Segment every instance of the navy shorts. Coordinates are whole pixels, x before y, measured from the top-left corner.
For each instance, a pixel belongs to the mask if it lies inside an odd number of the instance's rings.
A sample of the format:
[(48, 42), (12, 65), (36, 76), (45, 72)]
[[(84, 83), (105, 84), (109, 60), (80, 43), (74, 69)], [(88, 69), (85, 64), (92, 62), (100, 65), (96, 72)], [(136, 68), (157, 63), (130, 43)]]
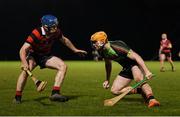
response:
[(47, 60), (53, 57), (54, 56), (50, 53), (51, 54), (40, 55), (30, 52), (29, 51), (27, 58), (27, 59), (34, 58), (34, 59), (36, 63), (36, 64), (40, 66), (40, 69), (46, 68), (45, 63), (46, 65)]
[(164, 53), (166, 52), (161, 52), (161, 54), (165, 54), (166, 57), (171, 57), (172, 56), (171, 52), (168, 52)]
[(119, 75), (128, 79), (135, 79), (133, 77), (132, 70), (131, 70), (133, 66), (136, 66), (138, 64), (133, 64), (123, 67), (122, 71), (120, 71)]

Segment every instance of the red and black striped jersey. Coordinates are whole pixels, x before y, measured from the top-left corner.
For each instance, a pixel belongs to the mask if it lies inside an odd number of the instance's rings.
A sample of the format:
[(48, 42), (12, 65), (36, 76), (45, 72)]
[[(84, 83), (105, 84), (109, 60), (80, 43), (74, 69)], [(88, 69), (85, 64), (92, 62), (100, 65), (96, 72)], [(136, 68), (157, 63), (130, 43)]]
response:
[(170, 40), (166, 39), (167, 40), (161, 40), (160, 43), (161, 45), (159, 46), (162, 46), (162, 52), (167, 52), (165, 53), (170, 52), (171, 52), (171, 48), (169, 48), (169, 44), (171, 44)]
[(60, 29), (59, 29), (54, 33), (47, 35), (46, 34), (46, 33), (43, 27), (39, 27), (39, 28), (34, 29), (31, 34), (30, 34), (26, 40), (27, 44), (28, 43), (32, 46), (31, 50), (35, 53), (41, 55), (49, 54), (51, 51), (52, 46), (55, 41), (62, 38), (62, 33)]

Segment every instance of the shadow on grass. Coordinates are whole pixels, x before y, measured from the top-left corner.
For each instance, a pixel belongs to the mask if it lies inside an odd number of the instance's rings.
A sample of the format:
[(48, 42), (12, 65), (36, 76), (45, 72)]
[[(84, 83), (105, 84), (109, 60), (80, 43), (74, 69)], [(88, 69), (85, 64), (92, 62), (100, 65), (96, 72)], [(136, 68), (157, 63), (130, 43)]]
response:
[(49, 104), (45, 102), (42, 101), (50, 98), (47, 96), (43, 96), (45, 97), (40, 97), (33, 100), (37, 102), (38, 102), (44, 106), (52, 106), (52, 104)]
[(140, 98), (136, 98), (132, 97), (133, 98), (123, 98), (123, 101), (128, 102), (144, 102), (144, 99)]
[(169, 72), (173, 72), (171, 73), (178, 71), (176, 69), (172, 70), (173, 69), (165, 69), (165, 71), (159, 71), (160, 73)]
[[(43, 100), (47, 100), (47, 98), (49, 102), (50, 101), (48, 96), (43, 96), (45, 97), (40, 97), (33, 100), (43, 105), (44, 106), (51, 106), (52, 104), (53, 103), (48, 104), (48, 103), (43, 101)], [(71, 100), (75, 100), (79, 97), (82, 97), (84, 95), (68, 95), (70, 96), (66, 96), (68, 97), (68, 101)], [(29, 100), (24, 100), (27, 101)]]
[(84, 96), (82, 95), (69, 95), (67, 96), (69, 100), (73, 100), (78, 99), (78, 98)]

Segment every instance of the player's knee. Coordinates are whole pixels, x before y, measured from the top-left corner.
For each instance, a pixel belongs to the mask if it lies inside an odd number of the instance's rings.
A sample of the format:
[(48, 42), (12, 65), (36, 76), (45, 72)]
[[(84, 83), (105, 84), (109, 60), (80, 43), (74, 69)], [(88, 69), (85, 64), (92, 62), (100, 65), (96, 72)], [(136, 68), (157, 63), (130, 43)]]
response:
[(167, 59), (170, 63), (172, 60), (172, 59), (168, 57)]
[(165, 59), (165, 57), (164, 57), (160, 59), (160, 61), (164, 61)]
[(117, 88), (112, 87), (111, 89), (111, 93), (115, 95), (118, 95), (119, 94), (119, 90), (115, 89)]
[(143, 78), (142, 76), (141, 76), (138, 76), (134, 77), (135, 82), (139, 82), (144, 79)]
[(57, 69), (61, 71), (66, 71), (67, 70), (67, 66), (64, 62), (63, 64), (58, 64)]
[(165, 60), (165, 56), (161, 56), (159, 59), (160, 61), (164, 61)]
[(61, 67), (65, 72), (67, 69), (67, 65), (65, 63), (61, 65)]

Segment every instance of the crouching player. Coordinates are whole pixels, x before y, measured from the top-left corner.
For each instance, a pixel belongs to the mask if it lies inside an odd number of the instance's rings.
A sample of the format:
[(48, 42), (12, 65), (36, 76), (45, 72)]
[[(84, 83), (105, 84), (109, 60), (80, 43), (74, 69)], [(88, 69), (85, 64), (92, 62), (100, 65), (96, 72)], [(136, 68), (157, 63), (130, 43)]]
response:
[(88, 53), (86, 51), (78, 49), (73, 45), (69, 39), (64, 36), (58, 26), (58, 20), (55, 16), (51, 15), (44, 15), (41, 20), (42, 26), (35, 28), (32, 32), (28, 37), (23, 45), (20, 50), (20, 57), (22, 65), (23, 70), (19, 76), (18, 81), (17, 79), (16, 93), (14, 101), (16, 103), (21, 103), (22, 92), (26, 83), (28, 75), (26, 72), (28, 70), (32, 71), (38, 64), (42, 70), (42, 68), (48, 68), (57, 70), (57, 73), (55, 77), (55, 81), (53, 86), (52, 91), (50, 98), (51, 101), (66, 101), (67, 97), (62, 95), (60, 92), (60, 89), (62, 86), (63, 81), (67, 70), (67, 66), (62, 59), (53, 55), (51, 50), (53, 43), (59, 40), (61, 42), (75, 53), (83, 55)]
[[(135, 52), (131, 49), (122, 41), (108, 41), (107, 35), (104, 31), (100, 31), (95, 33), (91, 36), (91, 43), (93, 48), (97, 50), (98, 50), (99, 54), (103, 57), (105, 61), (106, 75), (106, 79), (103, 84), (103, 86), (105, 89), (109, 88), (110, 78), (111, 71), (112, 65), (111, 60), (113, 60), (119, 63), (123, 68), (121, 72), (117, 75), (116, 79), (115, 79), (111, 88), (111, 92), (116, 95), (122, 93), (127, 90), (130, 86), (128, 86), (133, 79), (137, 82), (141, 81), (144, 77), (143, 78), (144, 74), (149, 80), (152, 76), (152, 74), (146, 66), (142, 58)], [(160, 104), (155, 98), (152, 91), (150, 85), (146, 82), (143, 84), (138, 88), (131, 91), (131, 94), (133, 94), (137, 93), (142, 94), (145, 99), (145, 100), (149, 107), (159, 106)]]

